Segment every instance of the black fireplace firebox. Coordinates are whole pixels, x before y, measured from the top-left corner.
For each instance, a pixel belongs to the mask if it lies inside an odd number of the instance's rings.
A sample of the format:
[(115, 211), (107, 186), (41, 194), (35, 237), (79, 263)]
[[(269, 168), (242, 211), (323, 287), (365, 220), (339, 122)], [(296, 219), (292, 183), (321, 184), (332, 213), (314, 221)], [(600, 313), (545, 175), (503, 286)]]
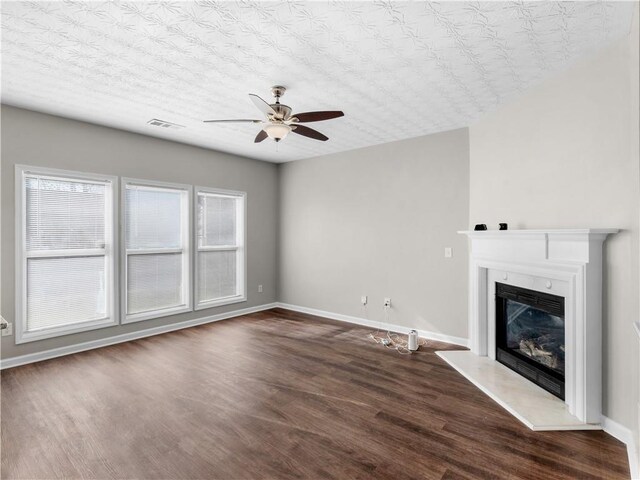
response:
[(565, 314), (563, 297), (504, 284), (496, 283), (496, 359), (500, 362), (563, 400), (565, 396)]

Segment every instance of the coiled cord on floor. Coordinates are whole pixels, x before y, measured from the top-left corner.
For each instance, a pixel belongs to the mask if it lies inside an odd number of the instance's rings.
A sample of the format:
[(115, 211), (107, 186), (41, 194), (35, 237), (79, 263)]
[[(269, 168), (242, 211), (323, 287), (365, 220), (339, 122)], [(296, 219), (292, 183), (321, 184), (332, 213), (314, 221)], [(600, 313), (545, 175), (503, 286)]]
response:
[[(415, 352), (408, 349), (408, 340), (395, 333), (387, 330), (385, 335), (379, 328), (374, 332), (368, 334), (368, 337), (372, 339), (376, 344), (381, 344), (387, 348), (396, 350), (399, 353), (405, 355), (409, 355)], [(385, 317), (385, 323), (388, 325), (389, 321), (388, 315), (389, 307), (384, 307)], [(427, 339), (418, 339), (418, 348), (427, 344)], [(365, 314), (366, 312), (366, 305), (365, 308)]]

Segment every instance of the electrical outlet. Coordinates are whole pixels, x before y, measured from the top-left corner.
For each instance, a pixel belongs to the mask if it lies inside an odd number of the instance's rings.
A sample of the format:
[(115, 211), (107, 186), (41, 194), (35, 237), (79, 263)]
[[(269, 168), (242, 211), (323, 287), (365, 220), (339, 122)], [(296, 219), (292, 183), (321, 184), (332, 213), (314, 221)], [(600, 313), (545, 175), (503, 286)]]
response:
[(444, 252), (444, 257), (447, 258), (452, 258), (452, 248), (450, 247), (445, 247)]
[(259, 285), (258, 286), (258, 293), (263, 293), (263, 285), (261, 284)]
[(11, 323), (7, 323), (5, 328), (1, 330), (2, 334), (2, 336), (12, 336), (13, 334), (13, 324)]
[(385, 298), (384, 301), (384, 307), (386, 308), (390, 308), (391, 306), (391, 299), (389, 298)]
[(361, 296), (361, 304), (363, 305), (367, 305), (368, 301), (368, 297), (366, 295), (362, 295), (364, 296)]

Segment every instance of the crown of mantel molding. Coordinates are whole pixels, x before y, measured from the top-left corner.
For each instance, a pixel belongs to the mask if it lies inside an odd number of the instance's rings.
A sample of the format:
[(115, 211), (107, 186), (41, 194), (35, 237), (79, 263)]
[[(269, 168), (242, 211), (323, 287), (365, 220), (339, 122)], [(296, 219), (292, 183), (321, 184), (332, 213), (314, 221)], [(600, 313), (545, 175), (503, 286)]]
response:
[(546, 264), (550, 262), (589, 263), (590, 259), (600, 261), (601, 251), (600, 247), (609, 235), (617, 233), (619, 229), (589, 228), (579, 229), (516, 230), (505, 230), (461, 231), (457, 233), (467, 235), (471, 244), (471, 260), (479, 259), (525, 263), (538, 262)]

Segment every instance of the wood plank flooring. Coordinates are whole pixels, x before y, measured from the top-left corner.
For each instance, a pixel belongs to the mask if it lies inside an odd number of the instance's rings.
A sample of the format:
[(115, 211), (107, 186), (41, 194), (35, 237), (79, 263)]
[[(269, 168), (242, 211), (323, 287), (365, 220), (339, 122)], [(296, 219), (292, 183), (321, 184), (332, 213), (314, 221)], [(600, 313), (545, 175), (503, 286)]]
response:
[(185, 479), (352, 479), (616, 479), (629, 478), (625, 445), (602, 432), (531, 432), (433, 353), (453, 346), (430, 341), (417, 355), (400, 355), (368, 340), (366, 328), (277, 309), (3, 371), (1, 416), (2, 432), (1, 475), (3, 479), (110, 478)]

